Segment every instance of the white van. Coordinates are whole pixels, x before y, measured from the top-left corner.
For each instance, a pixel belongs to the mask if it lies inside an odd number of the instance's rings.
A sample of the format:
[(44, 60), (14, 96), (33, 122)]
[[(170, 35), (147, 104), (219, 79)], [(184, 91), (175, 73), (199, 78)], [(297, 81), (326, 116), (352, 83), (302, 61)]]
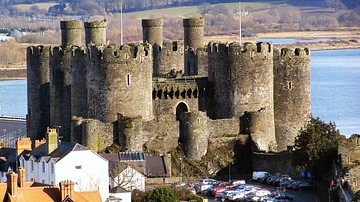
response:
[(268, 172), (264, 171), (253, 171), (252, 178), (252, 179), (256, 181), (265, 179), (266, 177), (270, 175)]

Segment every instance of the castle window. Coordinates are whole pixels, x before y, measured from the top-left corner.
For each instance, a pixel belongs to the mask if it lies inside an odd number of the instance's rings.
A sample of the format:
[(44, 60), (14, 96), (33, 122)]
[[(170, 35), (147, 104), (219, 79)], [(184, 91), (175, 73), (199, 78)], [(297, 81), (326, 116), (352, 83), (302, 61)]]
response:
[(199, 117), (197, 120), (197, 121), (199, 125), (201, 121)]
[(288, 81), (288, 89), (291, 90), (293, 86), (292, 85), (292, 81)]
[(212, 72), (212, 76), (214, 80), (215, 78), (215, 72)]
[(130, 74), (127, 74), (127, 86), (131, 85), (130, 84)]

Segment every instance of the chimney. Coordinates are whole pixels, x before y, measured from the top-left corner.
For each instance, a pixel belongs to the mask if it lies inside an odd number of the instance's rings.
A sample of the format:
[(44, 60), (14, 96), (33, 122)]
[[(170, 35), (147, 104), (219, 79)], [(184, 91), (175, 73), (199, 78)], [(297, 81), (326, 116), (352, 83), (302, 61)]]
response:
[(44, 138), (40, 140), (35, 140), (34, 146), (33, 150), (34, 149), (40, 146), (41, 145), (46, 143), (46, 139)]
[(53, 152), (53, 151), (57, 149), (58, 145), (58, 135), (56, 129), (52, 128), (47, 128), (46, 139), (46, 154), (48, 155)]
[(16, 196), (17, 194), (17, 181), (18, 175), (16, 173), (12, 172), (11, 172), (7, 174), (7, 192), (12, 196)]
[(74, 190), (74, 184), (73, 182), (69, 180), (64, 180), (66, 181), (61, 181), (60, 184), (61, 202), (62, 201), (68, 196), (71, 198), (73, 196)]
[(5, 143), (2, 141), (0, 141), (0, 148), (1, 148), (5, 147)]
[(29, 138), (18, 138), (16, 142), (16, 151), (17, 157), (22, 151), (27, 150), (32, 150), (31, 147), (31, 139)]
[(18, 174), (18, 179), (19, 187), (21, 188), (25, 187), (25, 169), (23, 167), (19, 167)]

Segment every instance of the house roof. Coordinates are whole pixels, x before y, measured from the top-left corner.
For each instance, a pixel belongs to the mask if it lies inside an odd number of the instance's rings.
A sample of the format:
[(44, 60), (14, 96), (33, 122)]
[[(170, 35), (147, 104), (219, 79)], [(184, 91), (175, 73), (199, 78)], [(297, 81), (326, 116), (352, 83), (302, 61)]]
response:
[(46, 153), (46, 144), (43, 144), (36, 148), (31, 152), (30, 151), (31, 156), (32, 156), (36, 158), (36, 160), (40, 160), (43, 156), (45, 160), (54, 159), (59, 160), (65, 156), (72, 151), (76, 151), (89, 150), (88, 148), (84, 146), (77, 143), (65, 142), (60, 142), (57, 149), (56, 149), (52, 152), (49, 154)]
[(113, 153), (111, 154), (107, 153), (101, 154), (101, 156), (109, 161), (113, 161), (114, 162), (118, 161), (119, 162), (136, 161), (145, 161), (145, 156), (143, 152), (120, 152), (118, 153)]
[(128, 193), (132, 191), (129, 191), (119, 186), (117, 186), (109, 190), (109, 193)]
[(163, 156), (146, 156), (146, 163), (147, 173), (147, 177), (167, 177), (168, 175), (167, 171), (166, 170), (165, 162)]
[[(61, 201), (61, 194), (59, 186), (50, 186), (32, 187), (28, 187), (18, 188), (17, 194), (14, 198), (9, 195), (6, 191), (6, 183), (2, 183), (0, 186), (0, 194), (4, 194), (7, 199), (3, 201), (16, 202), (56, 202)], [(83, 191), (81, 192), (73, 192), (71, 199), (77, 202), (102, 202), (101, 197), (99, 191)]]

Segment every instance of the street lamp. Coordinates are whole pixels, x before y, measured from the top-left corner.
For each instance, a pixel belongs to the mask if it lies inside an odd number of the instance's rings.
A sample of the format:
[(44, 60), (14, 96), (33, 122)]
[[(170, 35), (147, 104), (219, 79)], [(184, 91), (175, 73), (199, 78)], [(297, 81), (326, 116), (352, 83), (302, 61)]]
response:
[(233, 163), (233, 159), (234, 153), (235, 152), (231, 151), (227, 154), (229, 154), (229, 160), (230, 158), (229, 167), (229, 173), (228, 177), (230, 178), (228, 180), (230, 183), (231, 179), (231, 164)]
[(182, 158), (178, 158), (180, 159), (180, 182), (182, 182)]

